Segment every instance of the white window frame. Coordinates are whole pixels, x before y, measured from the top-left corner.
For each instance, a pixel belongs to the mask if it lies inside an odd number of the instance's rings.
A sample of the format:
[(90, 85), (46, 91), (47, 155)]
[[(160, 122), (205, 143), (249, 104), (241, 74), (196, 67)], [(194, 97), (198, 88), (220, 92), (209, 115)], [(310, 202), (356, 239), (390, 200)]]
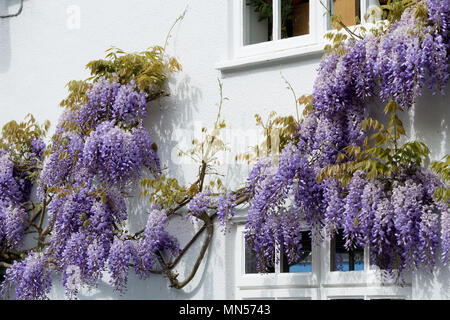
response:
[(272, 30), (273, 40), (249, 45), (244, 45), (244, 35), (247, 30), (244, 25), (244, 11), (251, 12), (252, 8), (246, 5), (246, 0), (234, 0), (235, 7), (233, 16), (239, 18), (234, 21), (233, 26), (236, 26), (235, 33), (233, 38), (234, 42), (234, 56), (237, 58), (270, 53), (276, 51), (286, 50), (298, 47), (310, 46), (322, 42), (321, 39), (326, 31), (326, 25), (327, 17), (322, 14), (326, 12), (321, 6), (319, 1), (310, 1), (309, 18), (310, 30), (310, 34), (283, 39), (281, 39), (281, 0), (273, 0), (273, 32)]
[[(273, 40), (249, 45), (244, 45), (244, 35), (247, 29), (244, 25), (244, 20), (245, 10), (251, 10), (253, 9), (246, 5), (246, 0), (228, 0), (231, 2), (232, 24), (232, 35), (230, 55), (227, 60), (219, 62), (216, 66), (218, 70), (225, 71), (283, 59), (317, 54), (322, 53), (325, 45), (324, 34), (333, 30), (328, 30), (328, 16), (325, 9), (318, 0), (310, 0), (309, 16), (310, 32), (308, 35), (303, 35), (281, 39), (281, 0), (273, 0)], [(370, 26), (364, 19), (364, 14), (367, 10), (367, 4), (366, 0), (360, 0), (361, 19), (363, 24)]]
[(394, 280), (385, 279), (381, 282), (376, 267), (370, 266), (369, 248), (364, 248), (364, 270), (352, 271), (331, 271), (330, 251), (331, 245), (331, 239), (324, 240), (322, 247), (324, 255), (321, 256), (321, 270), (323, 270), (321, 277), (321, 295), (322, 299), (362, 299), (366, 300), (371, 299), (411, 299), (412, 290), (411, 281), (411, 277), (407, 276), (405, 280), (405, 284), (401, 286), (395, 284)]
[(257, 273), (253, 274), (245, 274), (245, 236), (244, 238), (245, 225), (241, 223), (236, 225), (236, 240), (235, 246), (237, 252), (235, 261), (236, 299), (299, 299), (314, 300), (318, 299), (319, 280), (320, 266), (319, 259), (315, 258), (320, 256), (319, 247), (312, 245), (312, 261), (311, 272), (287, 273), (281, 271), (281, 263), (276, 264), (274, 273), (261, 274)]
[(392, 281), (385, 281), (381, 283), (375, 269), (369, 266), (369, 250), (365, 247), (364, 258), (364, 271), (330, 271), (330, 239), (325, 240), (318, 244), (312, 243), (312, 273), (282, 273), (280, 264), (275, 265), (275, 273), (259, 274), (245, 274), (245, 239), (244, 234), (245, 230), (246, 212), (237, 216), (233, 220), (236, 230), (235, 246), (236, 250), (235, 259), (235, 299), (251, 300), (256, 299), (291, 299), (314, 300), (347, 299), (411, 299), (412, 294), (411, 277), (406, 277), (406, 283), (402, 286), (397, 285)]

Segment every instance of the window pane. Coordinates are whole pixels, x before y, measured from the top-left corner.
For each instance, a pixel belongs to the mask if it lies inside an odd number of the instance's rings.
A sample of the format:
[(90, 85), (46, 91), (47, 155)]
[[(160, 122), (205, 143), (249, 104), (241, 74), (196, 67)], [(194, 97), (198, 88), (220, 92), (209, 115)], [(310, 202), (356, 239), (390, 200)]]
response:
[[(245, 244), (245, 273), (248, 274), (253, 274), (258, 273), (257, 265), (257, 261), (255, 252)], [(266, 271), (266, 273), (274, 273), (275, 271), (273, 267)]]
[(364, 248), (358, 247), (352, 250), (347, 250), (344, 245), (345, 241), (342, 235), (342, 231), (339, 231), (331, 241), (330, 246), (330, 271), (359, 271), (364, 270)]
[(374, 23), (377, 21), (381, 20), (383, 17), (383, 10), (378, 6), (382, 5), (386, 5), (387, 4), (387, 0), (365, 0), (366, 2), (366, 7), (367, 9), (365, 13), (364, 12), (364, 17), (366, 22)]
[(309, 231), (301, 232), (302, 236), (301, 245), (302, 243), (302, 251), (303, 253), (299, 260), (293, 263), (289, 264), (287, 256), (283, 253), (281, 261), (281, 271), (284, 272), (291, 273), (312, 272), (312, 243), (310, 233)]
[(246, 0), (245, 4), (244, 13), (244, 45), (249, 45), (268, 41), (272, 40), (273, 16), (272, 1), (268, 0)]
[(310, 33), (309, 18), (309, 0), (281, 0), (281, 37), (286, 38), (309, 34)]
[(0, 267), (0, 284), (2, 283), (6, 274), (6, 269), (2, 267)]
[[(360, 23), (361, 19), (360, 4), (360, 0), (328, 0), (328, 6), (327, 6), (333, 15), (339, 18), (338, 21), (342, 21), (343, 24), (347, 26), (352, 26)], [(334, 23), (329, 18), (329, 29), (341, 29), (341, 27), (336, 20)]]
[(374, 256), (373, 253), (369, 253), (369, 264), (373, 270), (375, 265), (379, 270), (388, 270), (393, 267), (392, 262), (397, 260), (395, 260), (391, 261), (391, 257), (387, 254)]

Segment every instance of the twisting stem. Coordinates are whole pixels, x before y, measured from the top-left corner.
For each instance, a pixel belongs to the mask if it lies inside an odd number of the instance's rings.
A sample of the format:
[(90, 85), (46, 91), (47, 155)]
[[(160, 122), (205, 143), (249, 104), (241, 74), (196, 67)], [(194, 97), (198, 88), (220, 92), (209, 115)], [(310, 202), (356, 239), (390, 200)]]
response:
[(207, 250), (212, 239), (213, 233), (214, 228), (213, 227), (212, 219), (205, 213), (204, 213), (198, 217), (205, 223), (205, 227), (207, 231), (206, 237), (199, 254), (190, 274), (186, 278), (186, 279), (180, 283), (171, 271), (167, 274), (171, 283), (171, 287), (173, 287), (177, 289), (181, 289), (185, 286), (192, 280), (196, 273)]
[(11, 264), (5, 262), (1, 262), (0, 260), (0, 267), (4, 268), (8, 268), (12, 266)]
[[(345, 31), (354, 37), (359, 38), (357, 39), (363, 40), (364, 38), (358, 35), (349, 29), (339, 18), (340, 17), (335, 16), (337, 19), (337, 21), (341, 27), (343, 27)], [(333, 14), (329, 8), (323, 4), (324, 3), (320, 0), (321, 5), (324, 7), (331, 17), (333, 16)]]
[(199, 176), (200, 183), (199, 188), (200, 193), (203, 190), (204, 180), (205, 179), (207, 163), (204, 161), (202, 161), (202, 164)]
[(205, 223), (199, 230), (185, 246), (181, 251), (178, 256), (174, 259), (174, 261), (168, 264), (168, 268), (171, 269), (176, 266), (181, 259), (188, 250), (195, 242), (198, 238), (203, 232), (206, 228), (206, 227)]
[(165, 40), (164, 46), (163, 49), (165, 53), (166, 49), (170, 36), (171, 38), (171, 33), (176, 24), (184, 18), (188, 7), (187, 6), (179, 17), (177, 17), (177, 18), (170, 28)]
[(289, 81), (285, 78), (281, 71), (280, 70), (280, 74), (282, 78), (285, 82), (288, 87), (288, 88), (292, 93), (293, 94), (296, 105), (296, 112), (297, 122), (300, 122), (299, 111), (299, 103), (297, 97), (293, 88)]
[(43, 205), (43, 206), (41, 210), (40, 217), (39, 225), (38, 226), (39, 230), (42, 230), (43, 225), (44, 221), (45, 213), (47, 205), (47, 201), (45, 199)]

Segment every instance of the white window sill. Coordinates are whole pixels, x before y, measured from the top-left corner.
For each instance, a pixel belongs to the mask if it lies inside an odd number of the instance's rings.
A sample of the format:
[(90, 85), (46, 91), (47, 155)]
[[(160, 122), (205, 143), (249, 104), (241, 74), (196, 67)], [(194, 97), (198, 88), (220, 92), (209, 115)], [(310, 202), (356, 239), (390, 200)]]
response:
[(319, 54), (323, 54), (324, 50), (325, 42), (315, 44), (283, 50), (270, 52), (268, 53), (242, 57), (229, 60), (221, 61), (214, 67), (222, 72), (235, 71), (241, 69), (251, 68), (252, 67), (275, 62), (281, 62), (285, 60), (297, 58), (301, 58), (313, 55)]
[(241, 289), (252, 289), (275, 288), (304, 288), (317, 287), (319, 286), (319, 282), (317, 278), (317, 275), (311, 272), (306, 272), (304, 273), (281, 273), (259, 274), (245, 274), (241, 275), (238, 279), (237, 287)]

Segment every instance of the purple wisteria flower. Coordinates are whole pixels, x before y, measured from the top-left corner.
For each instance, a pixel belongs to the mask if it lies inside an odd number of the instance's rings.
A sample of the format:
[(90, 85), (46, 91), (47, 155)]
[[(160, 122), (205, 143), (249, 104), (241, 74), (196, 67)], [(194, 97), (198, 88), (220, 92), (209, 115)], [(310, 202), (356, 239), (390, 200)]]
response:
[(229, 222), (230, 224), (231, 219), (235, 214), (235, 205), (234, 201), (236, 201), (236, 195), (232, 193), (233, 192), (229, 190), (224, 194), (226, 195), (221, 194), (218, 199), (217, 202), (217, 215), (221, 224), (224, 228), (224, 232), (226, 229), (226, 227)]
[(155, 172), (159, 173), (159, 165), (158, 158), (155, 152), (152, 148), (152, 142), (149, 135), (144, 128), (135, 128), (131, 132), (116, 126), (114, 122), (103, 122), (90, 135), (87, 139), (83, 151), (83, 165), (87, 168), (90, 175), (96, 175), (101, 181), (113, 186), (123, 188), (126, 184), (140, 175), (142, 167), (146, 166)]
[(126, 288), (130, 266), (133, 256), (133, 244), (131, 240), (121, 238), (116, 236), (110, 249), (108, 259), (108, 269), (111, 277), (110, 279), (110, 283), (114, 288), (117, 292), (118, 291), (123, 294), (126, 290)]
[(38, 253), (32, 252), (22, 261), (15, 261), (12, 267), (7, 269), (5, 281), (0, 286), (0, 296), (9, 296), (10, 289), (12, 289), (15, 295), (15, 299), (22, 300), (40, 300), (47, 299), (50, 291), (52, 278), (51, 271), (48, 266), (48, 262), (46, 256)]
[(10, 205), (4, 209), (4, 225), (3, 229), (8, 249), (18, 249), (22, 243), (25, 235), (25, 230), (28, 224), (28, 214), (23, 208), (19, 207), (15, 207), (14, 205)]
[(25, 198), (23, 192), (20, 182), (16, 178), (15, 168), (14, 167), (15, 165), (13, 161), (9, 159), (9, 155), (5, 150), (0, 150), (0, 200), (7, 202), (11, 202), (18, 203), (23, 202)]
[(189, 213), (186, 217), (193, 217), (196, 219), (207, 212), (208, 208), (213, 204), (213, 200), (211, 197), (211, 191), (209, 190), (205, 190), (205, 191), (197, 193), (188, 204), (188, 207)]
[(81, 136), (75, 132), (71, 131), (70, 132), (64, 133), (58, 143), (56, 143), (50, 157), (46, 162), (42, 171), (40, 181), (41, 179), (40, 189), (47, 188), (56, 185), (61, 185), (72, 180), (71, 178), (75, 173), (79, 174), (84, 171), (80, 168), (80, 164), (84, 142)]
[[(249, 175), (247, 189), (251, 200), (245, 234), (247, 243), (256, 253), (259, 269), (263, 271), (274, 264), (276, 244), (289, 247), (287, 255), (294, 258), (300, 243), (294, 230), (300, 230), (299, 221), (304, 221), (312, 229), (320, 230), (324, 226), (329, 237), (338, 229), (343, 229), (346, 248), (369, 246), (371, 261), (392, 275), (394, 270), (403, 271), (433, 266), (436, 262), (439, 240), (442, 247), (442, 261), (447, 264), (450, 257), (449, 204), (435, 201), (433, 195), (437, 187), (448, 188), (434, 174), (423, 168), (411, 166), (399, 170), (390, 177), (379, 176), (375, 179), (367, 179), (363, 171), (357, 171), (345, 187), (332, 178), (317, 183), (317, 175), (325, 166), (336, 164), (337, 154), (350, 145), (362, 147), (367, 133), (361, 130), (361, 124), (367, 114), (368, 99), (374, 97), (386, 102), (392, 100), (405, 110), (409, 109), (420, 95), (424, 85), (436, 92), (443, 92), (449, 79), (448, 66), (448, 30), (450, 1), (426, 0), (430, 17), (426, 24), (416, 22), (414, 7), (407, 9), (399, 20), (390, 26), (385, 34), (379, 36), (369, 33), (360, 41), (346, 40), (340, 49), (324, 56), (319, 67), (313, 90), (313, 109), (300, 124), (296, 136), (297, 146), (288, 145), (282, 152), (278, 166), (269, 158), (263, 158), (256, 163)], [(288, 201), (291, 195), (295, 195), (292, 204)]]
[(81, 128), (87, 131), (94, 130), (100, 124), (105, 121), (116, 121), (124, 126), (129, 127), (141, 124), (143, 119), (147, 116), (146, 105), (146, 93), (142, 90), (138, 90), (137, 85), (133, 82), (126, 84), (121, 84), (110, 79), (99, 79), (87, 93), (88, 102), (82, 106), (78, 112), (78, 118), (77, 122)]
[(40, 160), (42, 160), (44, 151), (45, 151), (46, 147), (46, 145), (42, 139), (34, 139), (30, 142), (31, 146), (32, 156), (33, 158), (37, 158)]

